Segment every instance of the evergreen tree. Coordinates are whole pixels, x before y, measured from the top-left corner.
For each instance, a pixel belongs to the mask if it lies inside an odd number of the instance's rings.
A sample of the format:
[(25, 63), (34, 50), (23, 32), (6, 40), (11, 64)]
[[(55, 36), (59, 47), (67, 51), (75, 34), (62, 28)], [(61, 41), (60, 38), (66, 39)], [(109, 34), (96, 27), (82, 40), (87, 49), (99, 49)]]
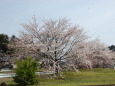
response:
[(0, 34), (0, 53), (7, 53), (8, 49), (9, 38), (8, 35), (2, 34)]
[(32, 85), (38, 82), (37, 76), (35, 75), (35, 71), (36, 72), (38, 68), (38, 64), (37, 61), (36, 61), (29, 57), (30, 58), (25, 59), (27, 60), (20, 61), (18, 60), (16, 64), (17, 66), (17, 68), (15, 70), (16, 76), (14, 77), (14, 81), (20, 85), (24, 85), (24, 86), (28, 85)]

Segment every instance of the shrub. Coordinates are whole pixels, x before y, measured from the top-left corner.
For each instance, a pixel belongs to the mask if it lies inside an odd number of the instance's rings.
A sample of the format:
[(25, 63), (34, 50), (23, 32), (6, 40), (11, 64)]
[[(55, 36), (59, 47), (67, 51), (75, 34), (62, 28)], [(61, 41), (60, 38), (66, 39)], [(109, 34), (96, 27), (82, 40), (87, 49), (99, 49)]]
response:
[(16, 64), (17, 66), (15, 70), (16, 76), (14, 77), (14, 81), (20, 85), (24, 85), (24, 86), (28, 85), (32, 85), (38, 82), (38, 79), (35, 73), (36, 72), (38, 68), (38, 64), (37, 61), (34, 60), (30, 57), (29, 57), (25, 60), (21, 61), (17, 60)]

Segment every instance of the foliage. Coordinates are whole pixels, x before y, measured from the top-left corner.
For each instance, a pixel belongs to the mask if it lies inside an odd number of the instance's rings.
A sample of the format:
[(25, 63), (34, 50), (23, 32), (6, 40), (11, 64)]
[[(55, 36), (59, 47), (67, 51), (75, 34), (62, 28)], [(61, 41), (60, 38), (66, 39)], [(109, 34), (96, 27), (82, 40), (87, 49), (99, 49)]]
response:
[(3, 53), (7, 53), (8, 49), (9, 38), (8, 35), (2, 34), (0, 34), (0, 52)]
[(115, 52), (115, 45), (110, 45), (112, 46), (107, 47), (114, 52)]
[(12, 42), (15, 38), (14, 34), (11, 38), (10, 40), (10, 37), (8, 35), (4, 34), (0, 34), (0, 53), (2, 54), (9, 55), (14, 53), (15, 51), (15, 49), (11, 47), (10, 46)]
[(101, 43), (99, 39), (96, 39), (91, 41), (85, 42), (83, 42), (78, 44), (74, 47), (72, 51), (74, 51), (69, 55), (72, 56), (73, 54), (74, 60), (72, 60), (75, 65), (76, 66), (78, 67), (76, 68), (86, 68), (90, 69), (95, 68), (113, 68), (115, 62), (111, 59), (115, 58), (115, 56), (113, 56), (114, 53), (110, 51), (106, 45), (102, 43)]
[[(73, 26), (69, 21), (67, 18), (62, 18), (57, 20), (53, 20), (53, 19), (39, 23), (35, 17), (33, 17), (32, 20), (27, 23), (21, 25), (24, 27), (24, 30), (20, 31), (20, 36), (16, 41), (16, 46), (18, 57), (24, 57), (21, 59), (24, 59), (29, 56), (32, 56), (41, 62), (41, 67), (45, 68), (51, 71), (52, 71), (57, 75), (63, 70), (76, 70), (80, 68), (85, 68), (89, 69), (96, 68), (113, 68), (113, 67), (115, 63), (114, 58), (115, 60), (115, 55), (110, 51), (106, 45), (100, 42), (101, 41), (97, 39), (93, 40), (87, 40), (87, 38), (89, 38), (84, 31), (84, 29), (78, 26)], [(41, 57), (43, 58), (38, 58)]]
[(36, 18), (34, 17), (33, 16), (33, 21), (22, 25), (24, 27), (25, 31), (20, 31), (20, 42), (17, 43), (23, 42), (19, 45), (24, 45), (21, 47), (25, 47), (30, 48), (26, 50), (32, 49), (34, 50), (41, 54), (40, 58), (41, 57), (43, 57), (42, 59), (42, 63), (50, 70), (54, 71), (55, 74), (57, 74), (62, 70), (61, 66), (62, 62), (67, 61), (68, 59), (68, 55), (71, 51), (75, 44), (76, 44), (83, 41), (87, 38), (87, 36), (82, 28), (79, 28), (81, 27), (71, 25), (71, 24), (67, 18), (63, 18), (56, 20), (50, 19), (52, 20), (44, 21), (40, 26), (38, 23)]
[(19, 84), (22, 85), (32, 85), (38, 82), (37, 76), (36, 76), (35, 72), (37, 71), (38, 67), (38, 63), (30, 57), (29, 56), (26, 60), (20, 61), (18, 59), (16, 63), (17, 67), (15, 70), (16, 76), (14, 77), (14, 81)]

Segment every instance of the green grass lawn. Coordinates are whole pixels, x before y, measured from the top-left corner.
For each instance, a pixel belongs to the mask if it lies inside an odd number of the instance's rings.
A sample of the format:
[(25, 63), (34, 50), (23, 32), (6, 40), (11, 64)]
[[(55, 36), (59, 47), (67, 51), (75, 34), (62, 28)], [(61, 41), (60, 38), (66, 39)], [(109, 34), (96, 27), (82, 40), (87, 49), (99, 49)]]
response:
[[(73, 72), (68, 71), (70, 72), (64, 72), (62, 73), (63, 77), (63, 78), (52, 79), (48, 79), (41, 77), (40, 80), (40, 86), (72, 86), (87, 85), (95, 85), (110, 84), (115, 84), (115, 70), (109, 69), (97, 69), (87, 70), (83, 69), (85, 70), (81, 69), (79, 73)], [(0, 78), (0, 83), (2, 82), (6, 82), (8, 86), (16, 86), (15, 83), (14, 83), (12, 78)]]

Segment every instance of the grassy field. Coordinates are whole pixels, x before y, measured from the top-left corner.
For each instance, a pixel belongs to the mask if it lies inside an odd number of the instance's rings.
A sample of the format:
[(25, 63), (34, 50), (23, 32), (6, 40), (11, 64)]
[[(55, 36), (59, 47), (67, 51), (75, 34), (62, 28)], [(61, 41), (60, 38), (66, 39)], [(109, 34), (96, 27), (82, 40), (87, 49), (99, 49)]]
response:
[[(98, 85), (111, 84), (115, 84), (115, 70), (109, 69), (95, 69), (91, 70), (80, 70), (80, 71), (79, 73), (73, 72), (68, 71), (70, 72), (63, 72), (62, 75), (63, 75), (62, 78), (52, 79), (47, 79), (43, 77), (40, 78), (40, 86), (72, 86), (87, 85)], [(0, 83), (2, 82), (6, 82), (8, 86), (16, 86), (16, 84), (14, 83), (12, 78), (0, 78)], [(36, 84), (35, 86), (37, 86)]]

